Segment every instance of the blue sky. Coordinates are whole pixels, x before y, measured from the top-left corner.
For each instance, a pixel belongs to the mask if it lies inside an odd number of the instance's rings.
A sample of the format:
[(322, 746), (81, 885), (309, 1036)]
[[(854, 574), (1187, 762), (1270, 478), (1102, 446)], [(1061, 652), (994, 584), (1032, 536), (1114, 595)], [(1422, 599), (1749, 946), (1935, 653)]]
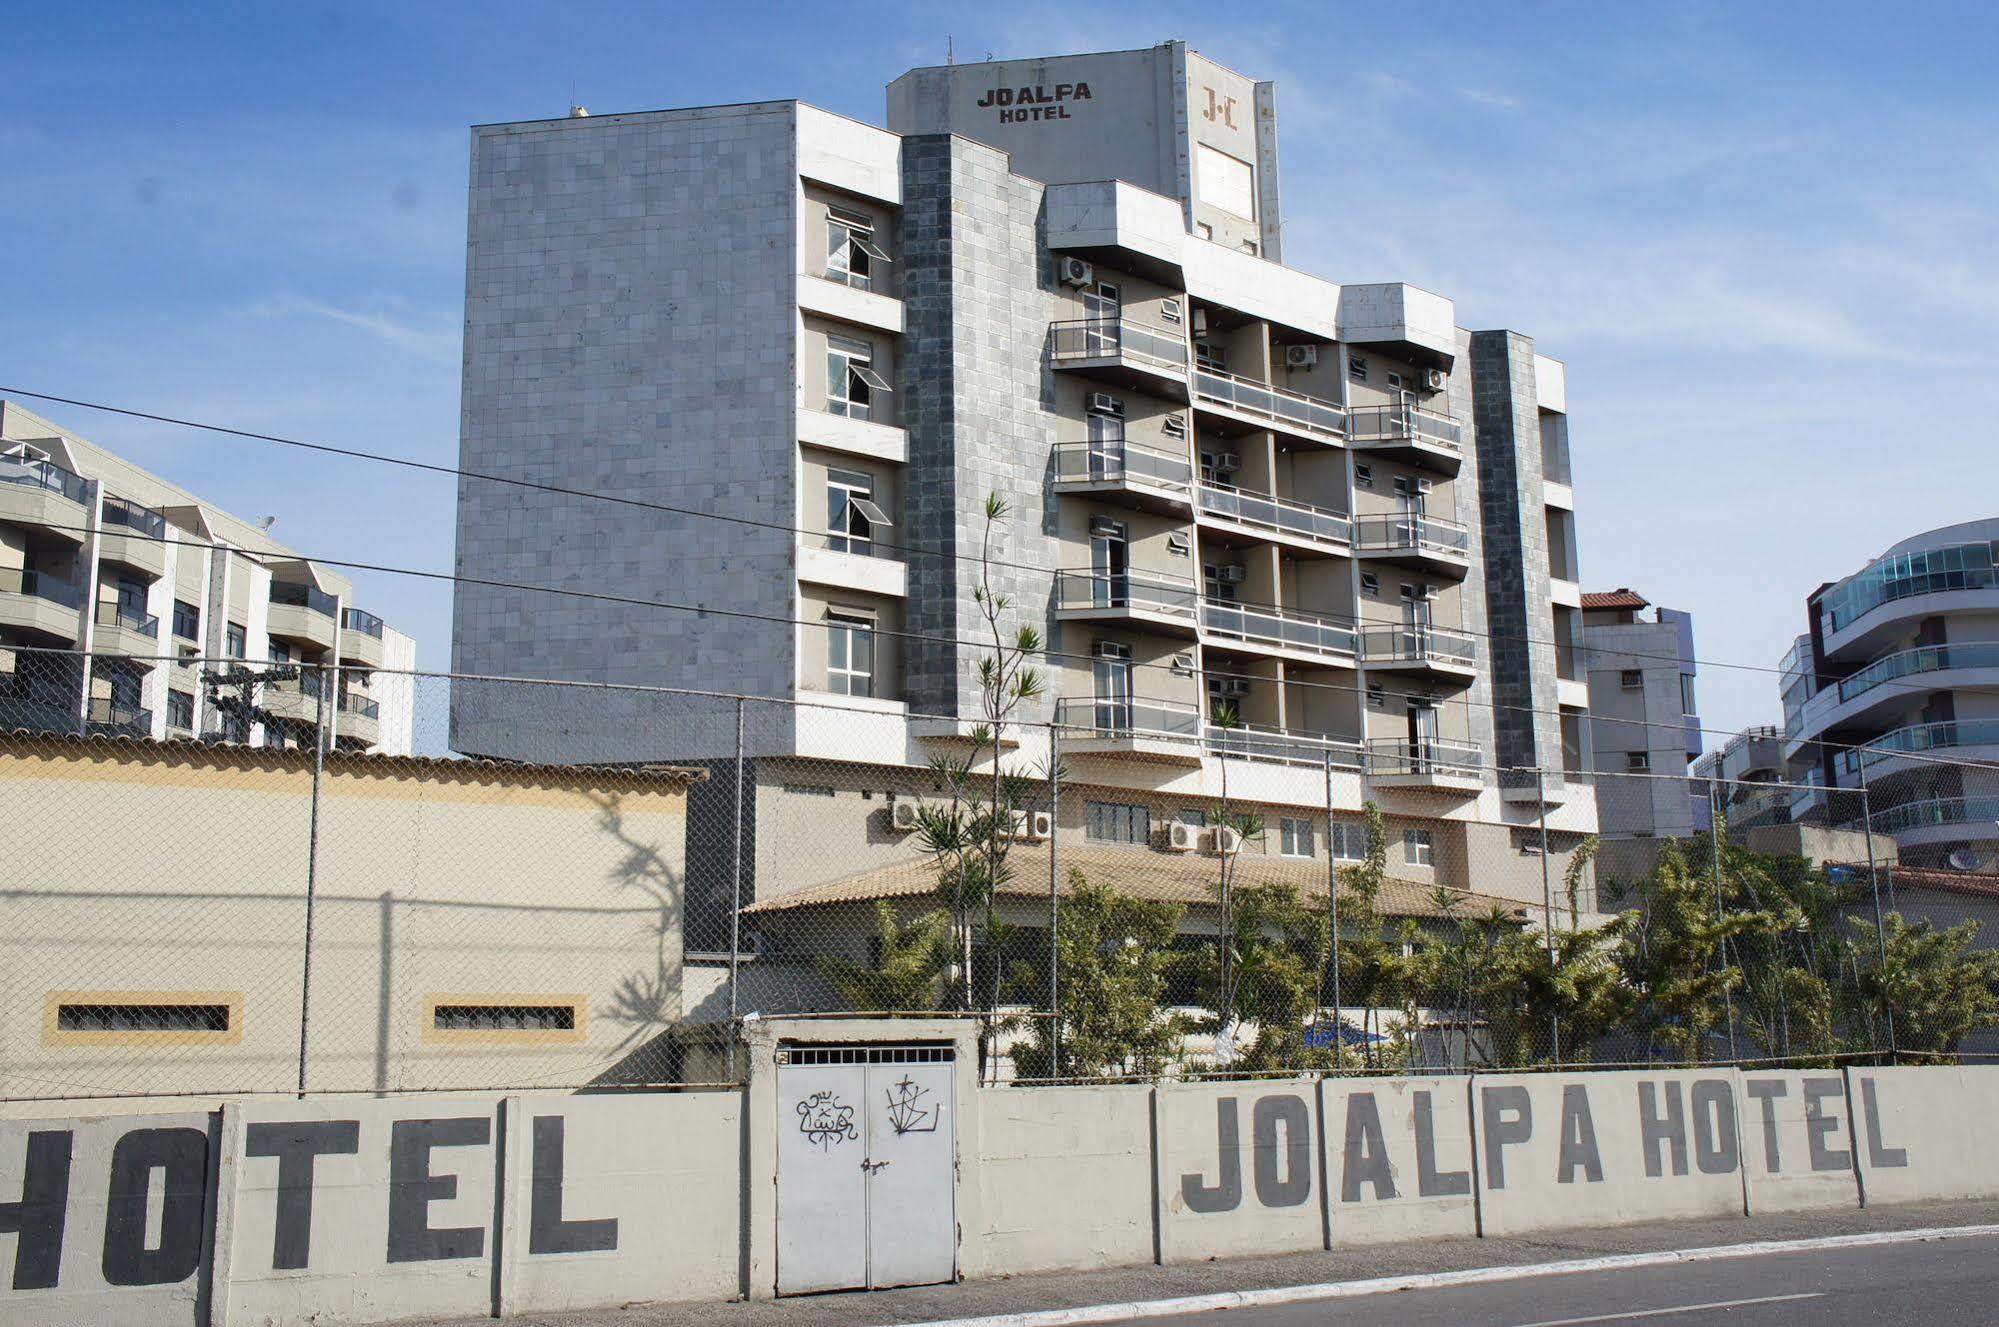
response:
[[(687, 6), (600, 1), (589, 5), (87, 6), (17, 8), (1, 51), (0, 383), (448, 463), (455, 456), (468, 124), (559, 115), (574, 98), (601, 112), (793, 96), (879, 123), (883, 85), (909, 65), (940, 62), (949, 36), (961, 60), (1148, 45), (1175, 36), (1244, 73), (1278, 80), (1287, 261), (1338, 281), (1405, 280), (1452, 296), (1465, 326), (1519, 328), (1567, 363), (1585, 586), (1628, 586), (1694, 614), (1702, 658), (1771, 667), (1802, 624), (1803, 595), (1908, 533), (1996, 512), (1991, 388), (1999, 362), (1999, 100), (1989, 76), (1999, 21), (1974, 5), (1279, 5), (1108, 4)], [(42, 412), (245, 515), (277, 514), (275, 534), (305, 553), (448, 571), (453, 544), (450, 482), (50, 406)], [(439, 583), (357, 573), (360, 601), (417, 635), (425, 666), (448, 663), (449, 590)], [(1703, 670), (1703, 716), (1730, 728), (1778, 715), (1773, 677), (1712, 666)]]

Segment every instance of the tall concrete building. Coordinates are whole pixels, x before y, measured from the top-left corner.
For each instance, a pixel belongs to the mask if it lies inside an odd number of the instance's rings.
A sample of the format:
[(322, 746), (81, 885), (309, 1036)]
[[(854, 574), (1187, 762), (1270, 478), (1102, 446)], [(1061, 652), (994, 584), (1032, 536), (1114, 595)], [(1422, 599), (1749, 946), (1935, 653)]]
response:
[(1683, 776), (1704, 747), (1695, 694), (1696, 667), (1691, 616), (1660, 606), (1647, 618), (1648, 599), (1622, 586), (1614, 591), (1581, 595), (1598, 813), (1605, 865), (1624, 874), (1649, 865), (1656, 840), (1685, 836), (1707, 821), (1699, 804), (1706, 800)]
[[(752, 723), (753, 896), (759, 900), (915, 853), (878, 796), (920, 795), (930, 754), (959, 742), (979, 713), (983, 575), (1048, 642), (1049, 695), (1016, 717), (1060, 721), (1066, 786), (1052, 832), (1167, 855), (1169, 826), (1214, 803), (1226, 755), (1234, 796), (1266, 807), (1270, 856), (1350, 856), (1364, 798), (1389, 815), (1392, 868), (1404, 877), (1540, 902), (1539, 824), (1544, 808), (1558, 853), (1594, 830), (1563, 368), (1519, 332), (1462, 330), (1449, 298), (1403, 283), (1340, 285), (1281, 264), (1275, 92), (1173, 43), (1144, 50), (918, 69), (889, 85), (887, 130), (788, 101), (488, 125), (472, 132), (462, 463), (469, 470), (629, 498), (622, 505), (466, 480), (458, 504), (458, 570), (473, 577), (701, 607), (697, 613), (461, 583), (454, 608), (454, 665), (461, 671), (718, 690), (813, 702)], [(579, 690), (515, 708), (454, 704), (454, 746), (473, 753), (587, 760), (688, 759), (727, 750), (722, 725), (638, 723), (642, 700)], [(761, 832), (810, 832), (809, 867)], [(989, 495), (1011, 513), (983, 559)]]
[[(321, 714), (336, 747), (407, 755), (412, 745), (414, 642), (356, 604), (348, 580), (274, 542), (260, 525), (233, 515), (8, 401), (0, 399), (0, 727), (166, 738), (216, 737), (271, 745), (312, 743)], [(247, 725), (213, 704), (201, 660), (314, 665), (330, 670), (257, 685), (254, 700), (272, 719)], [(322, 674), (336, 679), (322, 706), (317, 681)]]
[(1931, 530), (1898, 543), (1858, 572), (1815, 590), (1806, 600), (1807, 629), (1784, 660), (1785, 752), (1792, 781), (1809, 786), (1793, 800), (1793, 819), (1859, 826), (1864, 797), (1874, 833), (1891, 835), (1904, 865), (1987, 872), (1999, 870), (1999, 720), (1999, 575), (1994, 572), (1999, 519), (1986, 519)]

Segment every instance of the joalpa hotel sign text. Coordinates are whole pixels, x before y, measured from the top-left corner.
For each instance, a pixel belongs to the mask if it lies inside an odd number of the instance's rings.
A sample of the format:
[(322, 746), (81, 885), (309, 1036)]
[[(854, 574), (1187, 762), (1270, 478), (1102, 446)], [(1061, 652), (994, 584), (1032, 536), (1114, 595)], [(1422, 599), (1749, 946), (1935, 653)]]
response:
[(991, 89), (975, 104), (981, 108), (999, 108), (999, 122), (1003, 124), (1071, 118), (1068, 103), (1093, 99), (1088, 82), (1054, 84), (1052, 90), (1042, 85)]

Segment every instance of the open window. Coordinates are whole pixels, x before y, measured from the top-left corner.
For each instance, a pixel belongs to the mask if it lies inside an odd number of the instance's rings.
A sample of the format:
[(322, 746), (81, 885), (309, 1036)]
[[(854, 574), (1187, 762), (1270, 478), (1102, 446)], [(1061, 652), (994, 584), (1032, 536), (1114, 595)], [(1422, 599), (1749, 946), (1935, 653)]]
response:
[(864, 472), (834, 468), (828, 470), (827, 487), (828, 534), (827, 547), (832, 551), (867, 555), (873, 553), (878, 531), (892, 528), (892, 522), (883, 509), (873, 500), (872, 477)]
[(891, 385), (874, 369), (873, 347), (864, 340), (829, 335), (827, 345), (827, 409), (829, 413), (867, 420), (879, 407), (877, 396), (885, 396), (892, 391)]
[(864, 214), (836, 207), (828, 207), (828, 255), (825, 273), (826, 278), (868, 291), (885, 275), (884, 269), (892, 260), (876, 241), (874, 219)]

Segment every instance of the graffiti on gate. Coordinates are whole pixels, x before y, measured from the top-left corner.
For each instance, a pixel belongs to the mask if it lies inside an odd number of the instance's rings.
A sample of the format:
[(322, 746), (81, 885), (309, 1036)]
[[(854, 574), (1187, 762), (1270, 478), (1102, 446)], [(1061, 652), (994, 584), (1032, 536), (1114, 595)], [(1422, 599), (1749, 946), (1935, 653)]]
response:
[(797, 1103), (796, 1110), (800, 1118), (800, 1131), (825, 1151), (840, 1142), (858, 1139), (859, 1131), (854, 1119), (854, 1107), (841, 1103), (833, 1091), (817, 1091)]
[(932, 1094), (905, 1075), (900, 1081), (886, 1091), (889, 1121), (897, 1135), (936, 1131), (941, 1113), (937, 1105), (925, 1106), (921, 1104), (921, 1099)]

